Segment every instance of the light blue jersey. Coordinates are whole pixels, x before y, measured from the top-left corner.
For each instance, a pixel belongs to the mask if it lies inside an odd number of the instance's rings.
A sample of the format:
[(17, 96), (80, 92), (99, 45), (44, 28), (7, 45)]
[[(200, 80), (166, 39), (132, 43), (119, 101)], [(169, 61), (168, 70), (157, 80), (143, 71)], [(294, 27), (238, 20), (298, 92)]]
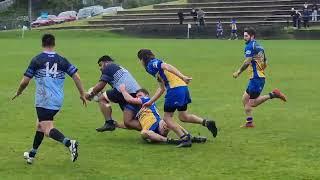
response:
[(36, 85), (35, 102), (35, 107), (41, 107), (46, 109), (55, 110), (59, 110), (62, 106), (64, 98), (64, 88), (65, 72), (71, 77), (76, 73), (78, 69), (74, 66), (68, 62), (68, 60), (62, 57), (54, 52), (44, 52), (33, 58), (29, 66), (24, 75), (30, 78), (35, 78)]

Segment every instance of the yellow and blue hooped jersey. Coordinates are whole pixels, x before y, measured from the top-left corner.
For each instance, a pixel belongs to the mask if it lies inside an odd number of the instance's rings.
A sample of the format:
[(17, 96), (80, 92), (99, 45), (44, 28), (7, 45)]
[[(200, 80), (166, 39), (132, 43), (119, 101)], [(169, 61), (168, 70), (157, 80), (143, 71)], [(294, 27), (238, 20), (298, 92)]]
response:
[(252, 60), (248, 68), (248, 71), (250, 79), (259, 78), (266, 78), (265, 73), (264, 71), (266, 67), (266, 62), (264, 48), (260, 45), (258, 44), (256, 40), (251, 40), (246, 44), (245, 51), (245, 58), (252, 58)]
[[(143, 110), (138, 114), (138, 119), (141, 125), (143, 131), (144, 130), (150, 130), (155, 132), (158, 133), (158, 129), (159, 125), (161, 119), (155, 104), (154, 102), (150, 107)], [(144, 97), (140, 98), (143, 104), (149, 101), (151, 99), (148, 97)]]
[(187, 85), (184, 81), (174, 74), (165, 70), (164, 71), (161, 67), (161, 63), (162, 65), (163, 61), (155, 58), (155, 59), (152, 60), (147, 64), (146, 69), (148, 73), (155, 77), (159, 76), (164, 82), (167, 90), (169, 89), (178, 87), (183, 86), (187, 86)]

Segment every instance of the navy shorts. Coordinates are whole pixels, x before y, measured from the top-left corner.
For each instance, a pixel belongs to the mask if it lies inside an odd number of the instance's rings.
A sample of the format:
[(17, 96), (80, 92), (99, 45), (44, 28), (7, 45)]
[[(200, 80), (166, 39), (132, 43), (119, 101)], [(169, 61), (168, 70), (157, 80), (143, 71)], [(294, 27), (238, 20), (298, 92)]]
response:
[(54, 120), (54, 116), (59, 112), (59, 110), (55, 110), (47, 109), (40, 107), (36, 107), (36, 110), (39, 122), (44, 121), (52, 121)]
[[(138, 113), (141, 107), (139, 105), (129, 104), (125, 99), (121, 92), (120, 93), (117, 89), (113, 88), (114, 89), (108, 90), (105, 92), (109, 100), (115, 103), (119, 104), (120, 107), (122, 111), (125, 109), (127, 109), (132, 111), (136, 114)], [(136, 93), (131, 93), (130, 95), (134, 97), (136, 97)]]
[(173, 89), (168, 89), (165, 98), (164, 108), (164, 112), (175, 112), (176, 110), (181, 111), (185, 111), (187, 110), (187, 106), (190, 102), (191, 104), (191, 100), (188, 88), (187, 86), (180, 86), (182, 87), (171, 88)]
[(250, 98), (251, 99), (255, 99), (259, 97), (264, 87), (265, 83), (265, 79), (263, 78), (256, 78), (254, 79), (250, 79), (248, 86), (246, 90), (247, 94), (249, 94)]

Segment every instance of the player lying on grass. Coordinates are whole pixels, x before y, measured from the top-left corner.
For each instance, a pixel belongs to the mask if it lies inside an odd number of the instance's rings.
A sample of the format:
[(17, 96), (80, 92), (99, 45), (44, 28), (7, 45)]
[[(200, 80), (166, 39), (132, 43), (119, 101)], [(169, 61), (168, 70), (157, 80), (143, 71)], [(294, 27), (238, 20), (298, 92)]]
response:
[[(136, 96), (136, 91), (140, 89), (140, 86), (128, 70), (115, 63), (113, 59), (109, 56), (106, 55), (99, 58), (98, 63), (101, 73), (100, 81), (93, 88), (91, 92), (86, 94), (86, 100), (92, 100), (94, 96), (101, 92), (108, 83), (113, 89), (108, 90), (99, 96), (99, 106), (102, 113), (105, 119), (105, 124), (101, 127), (96, 129), (98, 132), (111, 131), (115, 130), (116, 127), (123, 128), (133, 129), (141, 131), (141, 127), (138, 121), (134, 119), (136, 115), (140, 108), (139, 106), (130, 104), (126, 102), (123, 96), (120, 92), (119, 87), (122, 82), (127, 86), (129, 92), (132, 96)], [(123, 112), (123, 119), (125, 127), (121, 124), (117, 123), (112, 117), (112, 113), (111, 102), (119, 104), (120, 107)]]
[[(156, 107), (155, 103), (154, 103), (150, 106), (145, 108), (141, 108), (137, 116), (142, 128), (141, 133), (142, 138), (149, 141), (154, 142), (164, 142), (170, 144), (179, 144), (181, 140), (172, 139), (168, 137), (167, 136), (169, 132), (169, 130), (166, 123), (161, 118)], [(126, 101), (132, 104), (141, 105), (150, 100), (148, 91), (144, 89), (141, 89), (137, 91), (136, 97), (131, 96), (127, 91), (125, 85), (123, 84), (121, 85), (120, 86), (120, 90), (124, 97)], [(202, 143), (206, 141), (206, 137), (193, 137), (191, 141), (196, 142)], [(185, 131), (182, 127), (181, 128)]]
[(279, 89), (275, 89), (267, 95), (260, 95), (264, 87), (265, 81), (265, 70), (267, 66), (267, 60), (265, 56), (265, 52), (263, 47), (255, 40), (256, 34), (255, 30), (252, 28), (246, 28), (244, 31), (244, 39), (246, 43), (245, 52), (244, 50), (245, 56), (245, 60), (241, 67), (237, 71), (233, 73), (233, 77), (235, 78), (239, 77), (241, 73), (247, 69), (250, 77), (249, 83), (247, 88), (243, 95), (242, 100), (245, 112), (247, 116), (247, 121), (242, 127), (250, 128), (254, 127), (253, 118), (252, 114), (253, 108), (257, 107), (265, 102), (270, 99), (277, 98), (282, 99), (280, 100), (286, 101), (286, 97)]
[(182, 129), (180, 125), (173, 120), (174, 111), (178, 110), (179, 118), (182, 122), (193, 123), (202, 125), (207, 128), (212, 134), (215, 138), (217, 135), (217, 129), (214, 121), (201, 118), (193, 114), (187, 113), (188, 105), (191, 101), (191, 100), (187, 84), (193, 79), (184, 75), (177, 69), (171, 65), (166, 63), (161, 60), (157, 59), (150, 49), (141, 49), (137, 55), (141, 63), (147, 72), (151, 75), (157, 78), (160, 86), (154, 96), (147, 102), (145, 102), (143, 106), (146, 107), (151, 106), (156, 100), (160, 98), (162, 94), (166, 91), (165, 101), (164, 106), (164, 115), (163, 120), (167, 123), (168, 127), (176, 133), (178, 137), (182, 139), (181, 147), (190, 147), (192, 144), (190, 136), (187, 132)]
[(64, 87), (65, 76), (66, 72), (74, 81), (79, 91), (81, 100), (86, 106), (85, 93), (78, 73), (76, 72), (79, 70), (66, 59), (58, 54), (54, 51), (55, 43), (55, 37), (50, 34), (45, 34), (42, 38), (42, 42), (43, 52), (32, 59), (29, 66), (26, 71), (14, 98), (20, 96), (31, 80), (34, 76), (36, 82), (35, 105), (38, 118), (37, 124), (37, 128), (34, 139), (32, 148), (29, 152), (25, 152), (24, 156), (27, 161), (31, 165), (43, 140), (44, 135), (53, 139), (65, 145), (69, 150), (71, 154), (71, 159), (74, 163), (78, 156), (78, 143), (76, 140), (72, 140), (64, 136), (64, 134), (54, 127), (54, 116), (58, 113), (62, 106), (64, 97), (63, 87)]

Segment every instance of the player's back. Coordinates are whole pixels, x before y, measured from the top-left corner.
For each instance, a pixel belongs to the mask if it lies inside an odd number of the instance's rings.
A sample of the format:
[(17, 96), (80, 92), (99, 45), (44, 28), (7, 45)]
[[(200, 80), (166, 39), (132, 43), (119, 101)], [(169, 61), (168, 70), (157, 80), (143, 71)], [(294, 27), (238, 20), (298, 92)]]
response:
[[(138, 120), (139, 120), (141, 125), (143, 129), (148, 129), (156, 122), (160, 122), (161, 119), (155, 104), (154, 102), (150, 107), (141, 110), (141, 111), (138, 115)], [(143, 100), (142, 101), (142, 103), (145, 103), (151, 100), (150, 99), (149, 97), (143, 97), (139, 99)]]
[(166, 89), (170, 89), (183, 86), (187, 86), (187, 84), (180, 78), (174, 74), (166, 70), (164, 70), (161, 68), (161, 64), (164, 62), (160, 60), (155, 58), (149, 62), (146, 68), (147, 72), (152, 75), (156, 77), (158, 74), (163, 81), (164, 81)]
[(43, 52), (36, 56), (31, 62), (25, 74), (27, 76), (31, 78), (34, 77), (36, 84), (36, 92), (35, 97), (36, 95), (35, 101), (36, 107), (40, 107), (48, 109), (59, 110), (63, 103), (64, 93), (63, 91), (64, 87), (65, 73), (71, 76), (77, 72), (77, 68), (70, 64), (66, 59), (59, 55), (54, 52)]

